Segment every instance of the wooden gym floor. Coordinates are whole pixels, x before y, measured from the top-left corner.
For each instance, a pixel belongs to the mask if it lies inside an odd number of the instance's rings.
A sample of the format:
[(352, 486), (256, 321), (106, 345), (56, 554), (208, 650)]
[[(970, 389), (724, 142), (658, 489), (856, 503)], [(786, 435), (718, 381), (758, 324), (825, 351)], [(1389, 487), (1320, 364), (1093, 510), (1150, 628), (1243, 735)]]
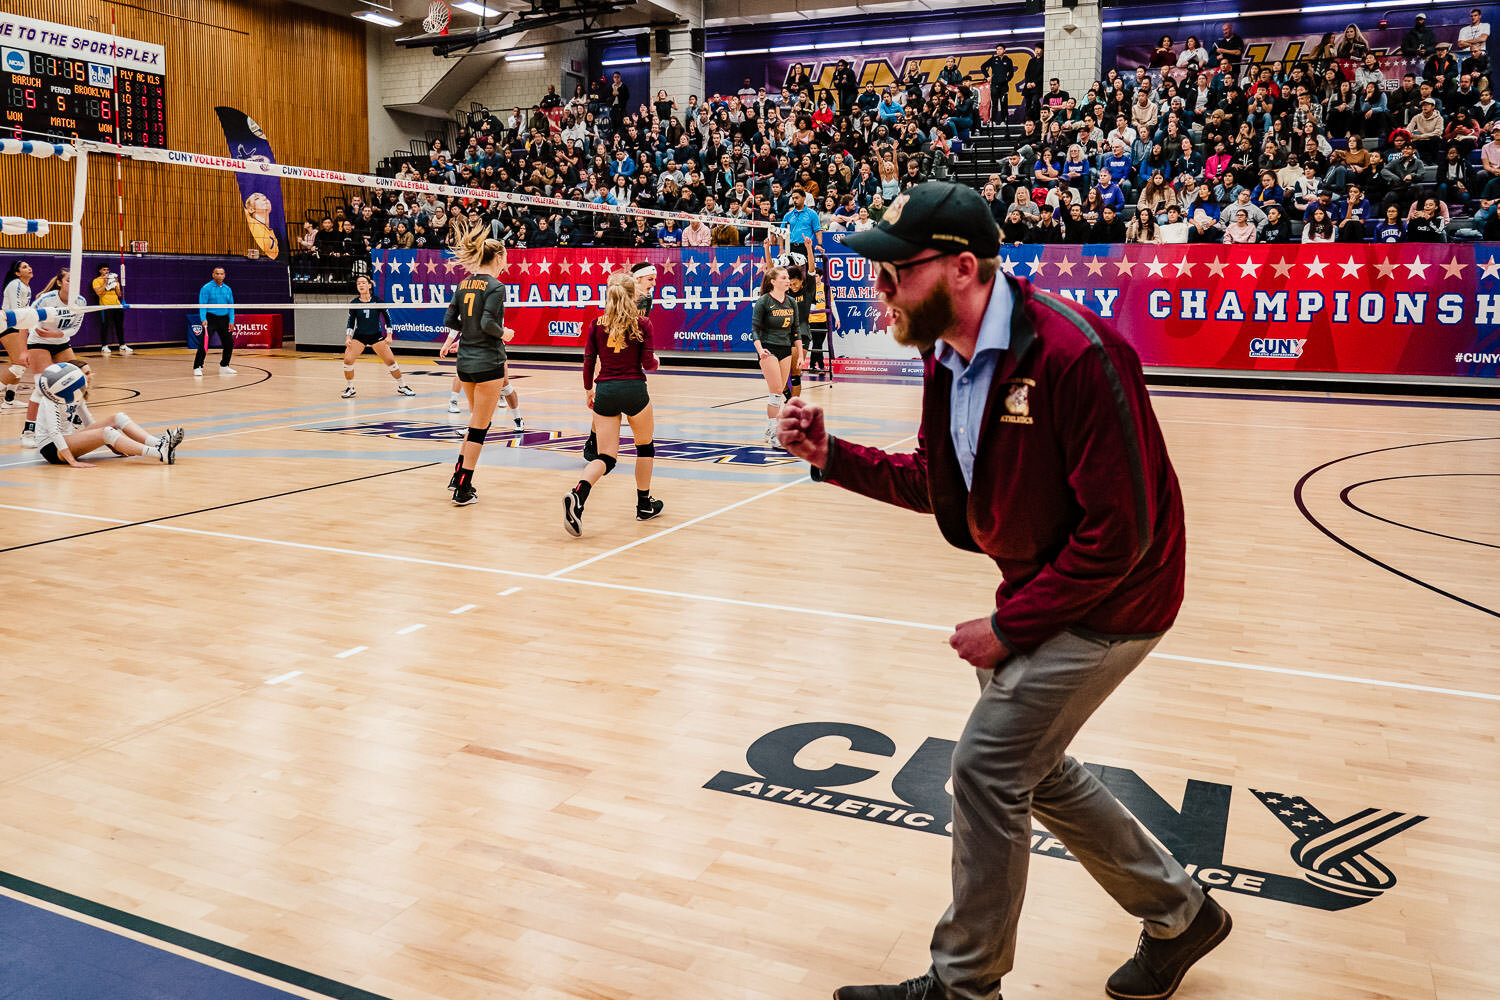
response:
[[(296, 997), (781, 999), (826, 997), (840, 983), (900, 980), (925, 970), (928, 932), (948, 899), (948, 846), (942, 827), (944, 756), (976, 693), (973, 674), (945, 645), (952, 624), (987, 613), (997, 575), (987, 560), (947, 549), (930, 520), (806, 481), (805, 468), (758, 447), (764, 389), (744, 372), (670, 370), (654, 377), (662, 518), (635, 523), (629, 459), (593, 493), (581, 540), (563, 533), (560, 498), (576, 478), (586, 415), (576, 367), (522, 363), (515, 370), (530, 434), (514, 439), (496, 419), (472, 508), (453, 509), (444, 488), (464, 416), (446, 413), (447, 369), (413, 363), (414, 399), (398, 399), (377, 364), (360, 364), (357, 400), (343, 401), (334, 357), (240, 354), (237, 378), (191, 378), (183, 351), (146, 351), (96, 360), (95, 414), (122, 408), (149, 430), (181, 422), (189, 431), (177, 465), (107, 459), (91, 472), (41, 467), (17, 450), (20, 410), (0, 413), (0, 574), (9, 600), (0, 645), (0, 883), (11, 910), (50, 912)], [(1177, 627), (1086, 727), (1073, 747), (1213, 886), (1237, 922), (1230, 940), (1186, 978), (1183, 1000), (1475, 1000), (1498, 997), (1500, 825), (1499, 404), (1473, 401), (1162, 389), (1153, 395), (1186, 494), (1190, 560), (1188, 597)], [(1132, 952), (1137, 927), (1039, 830), (1016, 970), (1005, 982), (1006, 999), (1101, 997), (1104, 978)], [(843, 384), (808, 388), (840, 435), (909, 449), (920, 393), (908, 386)], [(0, 962), (0, 996), (47, 996), (24, 969)]]

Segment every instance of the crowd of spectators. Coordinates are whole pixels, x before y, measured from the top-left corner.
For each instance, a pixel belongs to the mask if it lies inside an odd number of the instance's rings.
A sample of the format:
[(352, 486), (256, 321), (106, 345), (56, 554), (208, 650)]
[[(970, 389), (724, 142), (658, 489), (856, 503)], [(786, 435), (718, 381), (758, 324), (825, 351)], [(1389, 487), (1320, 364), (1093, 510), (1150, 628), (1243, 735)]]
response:
[[(400, 176), (482, 189), (722, 218), (718, 223), (670, 221), (395, 192), (352, 198), (341, 216), (306, 224), (299, 241), (305, 275), (347, 264), (380, 248), (440, 248), (454, 225), (484, 223), (510, 247), (628, 247), (742, 245), (805, 204), (817, 213), (819, 234), (871, 227), (900, 191), (931, 178), (946, 178), (980, 119), (981, 82), (992, 96), (1020, 92), (1018, 132), (982, 188), (1006, 243), (1438, 241), (1462, 218), (1465, 238), (1500, 236), (1500, 110), (1488, 78), (1487, 25), (1476, 7), (1459, 33), (1457, 54), (1416, 15), (1398, 53), (1374, 53), (1357, 25), (1327, 36), (1300, 60), (1254, 63), (1231, 22), (1211, 44), (1162, 36), (1146, 66), (1108, 73), (1079, 96), (1045, 76), (1041, 45), (1020, 73), (1003, 46), (968, 75), (953, 58), (931, 79), (914, 67), (890, 86), (861, 85), (843, 60), (821, 90), (800, 64), (773, 90), (746, 79), (737, 93), (633, 100), (619, 72), (563, 99), (552, 87), (534, 109), (472, 116), (452, 149), (435, 141), (422, 163), (403, 162)], [(1406, 71), (1392, 87), (1385, 68), (1397, 63)], [(992, 122), (1013, 110), (991, 102)]]

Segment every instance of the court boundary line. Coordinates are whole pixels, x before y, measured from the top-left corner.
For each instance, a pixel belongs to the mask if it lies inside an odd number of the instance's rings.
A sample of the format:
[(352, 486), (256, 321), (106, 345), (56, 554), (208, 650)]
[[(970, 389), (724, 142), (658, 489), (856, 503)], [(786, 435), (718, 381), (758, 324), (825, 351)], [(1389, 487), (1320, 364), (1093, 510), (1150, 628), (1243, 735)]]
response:
[[(547, 575), (547, 579), (559, 579), (564, 574), (602, 560), (682, 529), (699, 523), (799, 484), (814, 482), (810, 478), (800, 476), (792, 480), (680, 524), (662, 530), (609, 551), (555, 571)], [(913, 433), (881, 446), (882, 450), (892, 448), (918, 436)]]
[[(774, 604), (737, 598), (667, 590), (569, 577), (556, 577), (535, 573), (389, 553), (375, 552), (184, 527), (153, 522), (132, 522), (118, 527), (138, 526), (157, 530), (397, 562), (515, 577), (547, 582), (660, 596), (884, 625), (935, 632), (951, 632), (953, 627), (849, 612)], [(1149, 657), (1251, 671), (1487, 701), (1500, 702), (1500, 693), (1494, 693), (1371, 678), (1153, 651)], [(92, 515), (58, 512), (0, 504), (0, 508), (86, 519), (113, 521), (118, 520)]]
[[(0, 555), (42, 545), (96, 535), (138, 526), (156, 526), (161, 522), (225, 509), (386, 476), (433, 467), (444, 463), (430, 462), (418, 465), (389, 470), (335, 482), (319, 484), (264, 496), (249, 498), (211, 507), (165, 515), (155, 518), (138, 521), (127, 521), (111, 518), (99, 518), (112, 522), (111, 526), (83, 532), (25, 543), (0, 549)], [(45, 513), (44, 509), (16, 507), (35, 513)], [(92, 516), (71, 514), (66, 515), (77, 518), (87, 518)]]
[[(0, 887), (30, 906), (34, 900), (106, 925), (103, 929), (118, 928), (191, 953), (195, 962), (199, 956), (320, 996), (348, 1000), (390, 1000), (384, 996), (195, 934), (4, 871), (0, 871)], [(216, 969), (211, 963), (200, 963)]]

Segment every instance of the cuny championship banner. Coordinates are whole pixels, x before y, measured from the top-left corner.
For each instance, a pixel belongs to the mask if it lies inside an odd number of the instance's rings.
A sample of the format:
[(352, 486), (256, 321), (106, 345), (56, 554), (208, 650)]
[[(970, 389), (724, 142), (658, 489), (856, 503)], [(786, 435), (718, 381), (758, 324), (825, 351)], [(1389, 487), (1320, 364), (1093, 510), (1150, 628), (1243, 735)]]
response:
[[(1206, 246), (1022, 246), (1003, 250), (1003, 271), (1078, 302), (1113, 323), (1152, 367), (1500, 378), (1500, 244), (1359, 244)], [(508, 256), (506, 324), (517, 331), (517, 345), (580, 347), (586, 323), (599, 314), (608, 273), (646, 257), (659, 272), (652, 317), (658, 350), (751, 351), (750, 312), (761, 281), (763, 254), (757, 247), (700, 250), (549, 249), (512, 251)], [(831, 335), (838, 372), (851, 375), (921, 375), (914, 352), (892, 341), (869, 262), (839, 247), (828, 254), (826, 266), (833, 317)], [(445, 336), (442, 308), (401, 308), (448, 303), (463, 272), (439, 251), (396, 250), (377, 253), (374, 265), (380, 297), (393, 304), (391, 321), (400, 339), (438, 340)]]
[[(724, 247), (699, 249), (624, 250), (559, 248), (509, 251), (502, 280), (507, 286), (506, 325), (516, 331), (515, 345), (581, 348), (588, 323), (601, 314), (609, 274), (645, 259), (654, 264), (658, 273), (651, 316), (654, 345), (657, 350), (704, 351), (751, 351), (751, 308), (760, 291), (765, 253), (760, 248)], [(424, 305), (447, 305), (464, 273), (445, 252), (433, 250), (387, 250), (374, 253), (372, 262), (379, 298), (395, 305), (388, 316), (399, 339), (439, 341), (447, 335), (442, 308), (409, 308)]]

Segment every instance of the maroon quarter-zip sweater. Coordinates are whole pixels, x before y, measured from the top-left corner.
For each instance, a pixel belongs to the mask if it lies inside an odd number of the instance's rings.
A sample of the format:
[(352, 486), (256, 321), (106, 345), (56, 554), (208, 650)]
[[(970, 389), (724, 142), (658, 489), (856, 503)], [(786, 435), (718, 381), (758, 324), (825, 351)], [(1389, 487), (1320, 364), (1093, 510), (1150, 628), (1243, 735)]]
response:
[(813, 477), (880, 500), (934, 516), (943, 535), (953, 546), (990, 555), (1002, 573), (991, 621), (998, 636), (1013, 650), (1030, 651), (1064, 628), (1109, 639), (1163, 634), (1172, 624), (1182, 602), (1185, 572), (1185, 531), (1180, 489), (1151, 406), (1137, 353), (1100, 318), (1074, 302), (1036, 289), (1026, 280), (1008, 278), (1014, 298), (1010, 344), (995, 371), (981, 427), (971, 489), (966, 489), (949, 430), (952, 373), (928, 352), (924, 358), (924, 399), (917, 449), (910, 454), (893, 454), (831, 438), (827, 466)]

